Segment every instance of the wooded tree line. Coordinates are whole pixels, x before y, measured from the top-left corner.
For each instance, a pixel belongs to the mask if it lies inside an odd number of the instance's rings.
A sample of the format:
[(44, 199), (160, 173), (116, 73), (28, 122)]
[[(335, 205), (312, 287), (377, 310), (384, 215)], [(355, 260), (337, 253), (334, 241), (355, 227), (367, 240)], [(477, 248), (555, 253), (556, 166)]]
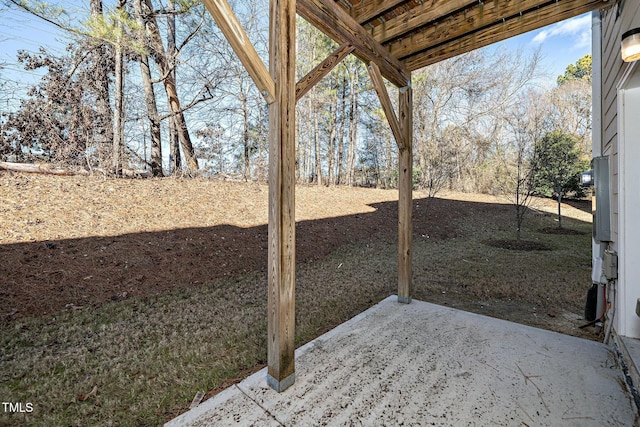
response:
[[(87, 0), (85, 17), (37, 0), (8, 0), (11, 7), (23, 8), (65, 30), (71, 41), (64, 55), (55, 55), (43, 48), (38, 52), (21, 52), (18, 60), (26, 70), (44, 70), (44, 77), (20, 102), (18, 110), (2, 113), (0, 137), (1, 159), (29, 162), (42, 160), (118, 175), (125, 169), (145, 168), (156, 176), (199, 173), (262, 180), (267, 178), (267, 105), (202, 4), (193, 0), (119, 0), (107, 4), (100, 0)], [(525, 53), (486, 48), (413, 72), (414, 102), (414, 185), (433, 195), (444, 188), (471, 191), (512, 193), (513, 177), (519, 165), (530, 164), (536, 141), (553, 131), (573, 135), (584, 158), (590, 157), (590, 57), (575, 65), (550, 89), (540, 85), (543, 70), (538, 52)], [(305, 183), (395, 187), (397, 179), (397, 149), (364, 64), (351, 55), (297, 103), (297, 179)], [(298, 44), (298, 76), (303, 76), (338, 47), (310, 25), (299, 19)], [(267, 58), (267, 4), (264, 0), (231, 4), (261, 57)]]

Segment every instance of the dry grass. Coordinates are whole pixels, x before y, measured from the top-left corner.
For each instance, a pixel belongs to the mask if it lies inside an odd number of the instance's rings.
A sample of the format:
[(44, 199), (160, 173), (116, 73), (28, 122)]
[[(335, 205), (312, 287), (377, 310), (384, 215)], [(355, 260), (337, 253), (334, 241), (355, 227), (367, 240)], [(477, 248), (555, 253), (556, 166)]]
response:
[[(0, 244), (104, 236), (113, 236), (144, 231), (157, 231), (198, 227), (212, 227), (224, 224), (245, 228), (265, 224), (268, 220), (268, 189), (266, 184), (187, 179), (107, 180), (96, 177), (56, 177), (0, 172)], [(376, 210), (368, 204), (397, 200), (397, 191), (339, 187), (332, 189), (329, 201), (326, 187), (301, 186), (296, 193), (296, 220), (300, 221), (371, 212)]]
[[(0, 323), (0, 400), (34, 403), (34, 413), (22, 415), (0, 414), (0, 426), (155, 426), (185, 410), (197, 390), (212, 391), (264, 365), (266, 358), (266, 275), (260, 270), (188, 287), (34, 317), (27, 316)], [(526, 222), (524, 238), (546, 242), (553, 251), (519, 252), (485, 246), (482, 241), (491, 238), (513, 238), (511, 207), (497, 204), (486, 196), (450, 195), (449, 200), (435, 201), (427, 214), (424, 201), (416, 201), (416, 227), (414, 231), (414, 278), (416, 298), (436, 302), (577, 335), (586, 291), (590, 284), (590, 222), (567, 217), (566, 226), (587, 233), (582, 235), (548, 235), (536, 231), (554, 225), (554, 215), (538, 209)], [(328, 254), (297, 265), (297, 345), (305, 343), (395, 292), (396, 272), (396, 247), (394, 235), (370, 233), (370, 238), (333, 248)], [(104, 220), (99, 231), (82, 222), (98, 213), (89, 212), (91, 193), (80, 194), (74, 187), (87, 188), (73, 180), (52, 182), (71, 193), (66, 204), (85, 202), (84, 213), (72, 213), (79, 209), (67, 209), (75, 237), (128, 232), (144, 223), (154, 229), (182, 226), (194, 227), (195, 217), (210, 212), (201, 221), (231, 221), (248, 226), (264, 220), (263, 213), (238, 213), (231, 199), (247, 199), (251, 210), (262, 210), (266, 189), (256, 184), (218, 183), (164, 180), (158, 181), (94, 181), (95, 191), (125, 192), (130, 201), (143, 185), (149, 193), (171, 194), (183, 185), (184, 200), (171, 202), (162, 198), (161, 206), (176, 205), (156, 213), (147, 211), (141, 198), (134, 207), (124, 202), (111, 210), (119, 212), (114, 225)], [(302, 187), (298, 194), (299, 212), (309, 220), (316, 205), (320, 215), (337, 215), (340, 202), (354, 215), (374, 210), (369, 204), (393, 200), (396, 192)], [(23, 214), (16, 213), (16, 199), (12, 199), (13, 210), (1, 207), (4, 242), (25, 235), (24, 228), (42, 230), (34, 239), (51, 239), (64, 229), (57, 219), (45, 217), (38, 224), (26, 226), (29, 208), (42, 213), (31, 190), (24, 190)], [(565, 212), (582, 220), (590, 216), (568, 206)], [(175, 216), (176, 209), (191, 206), (194, 215)], [(82, 402), (77, 398), (96, 387), (98, 393)], [(223, 188), (230, 200), (223, 202), (215, 187)], [(12, 177), (31, 181), (43, 185), (37, 178)], [(121, 215), (131, 215), (130, 223), (123, 223)], [(64, 202), (51, 207), (52, 211), (63, 208)], [(54, 196), (47, 196), (47, 203), (56, 204)], [(451, 226), (456, 232), (438, 233)]]
[[(0, 339), (0, 360), (3, 366), (0, 394), (5, 399), (34, 402), (35, 412), (26, 419), (28, 425), (74, 425), (157, 425), (184, 410), (197, 390), (209, 391), (244, 370), (263, 365), (266, 359), (266, 277), (259, 273), (217, 282), (208, 286), (134, 300), (106, 304), (93, 310), (82, 310), (38, 318), (20, 319), (6, 326)], [(363, 263), (385, 258), (387, 246), (364, 245), (335, 254), (322, 261), (301, 267), (298, 273), (297, 315), (298, 319), (297, 344), (302, 344), (369, 307), (392, 292), (394, 264), (390, 261), (372, 269)], [(98, 395), (80, 403), (77, 396), (90, 391), (94, 386), (98, 387)], [(0, 413), (0, 424), (12, 425), (12, 418)]]

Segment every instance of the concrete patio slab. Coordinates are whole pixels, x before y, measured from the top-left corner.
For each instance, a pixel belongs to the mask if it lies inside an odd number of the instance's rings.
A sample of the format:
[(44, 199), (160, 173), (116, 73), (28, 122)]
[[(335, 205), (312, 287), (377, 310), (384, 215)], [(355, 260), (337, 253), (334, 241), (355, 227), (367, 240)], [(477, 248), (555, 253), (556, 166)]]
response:
[(397, 297), (389, 297), (380, 303), (296, 351), (296, 383), (283, 393), (278, 393), (266, 386), (266, 370), (261, 371), (168, 423), (167, 427), (224, 426), (304, 426), (317, 425), (340, 426), (562, 426), (638, 426), (636, 406), (627, 390), (623, 374), (610, 347), (603, 344), (418, 301), (407, 305), (397, 303)]

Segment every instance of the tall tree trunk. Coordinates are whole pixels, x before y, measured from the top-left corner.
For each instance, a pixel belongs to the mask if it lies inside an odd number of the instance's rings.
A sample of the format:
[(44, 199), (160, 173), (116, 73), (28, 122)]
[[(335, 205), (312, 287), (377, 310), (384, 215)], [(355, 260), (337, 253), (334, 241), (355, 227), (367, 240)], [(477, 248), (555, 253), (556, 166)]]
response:
[[(335, 151), (336, 129), (336, 120), (335, 116), (336, 112), (336, 109), (334, 105), (334, 100), (332, 100), (329, 106), (329, 116), (330, 126), (328, 138), (328, 172), (327, 185), (330, 186), (335, 184), (334, 177), (334, 167)], [(335, 99), (336, 104), (338, 99)]]
[[(112, 156), (112, 164), (113, 170), (116, 176), (121, 176), (122, 172), (122, 163), (121, 154), (123, 150), (124, 142), (124, 56), (123, 49), (124, 41), (122, 38), (123, 30), (123, 23), (118, 19), (116, 23), (117, 32), (119, 33), (115, 48), (115, 92), (114, 97), (115, 103), (114, 132)], [(125, 0), (118, 0), (118, 4), (117, 8), (121, 10), (125, 8)]]
[(342, 82), (341, 109), (340, 123), (337, 135), (338, 152), (337, 165), (337, 170), (335, 182), (337, 184), (342, 184), (344, 180), (343, 174), (344, 158), (344, 132), (346, 117), (346, 101), (347, 79), (344, 75)]
[(385, 140), (385, 152), (386, 150), (385, 159), (385, 170), (384, 172), (385, 180), (384, 189), (393, 188), (391, 180), (394, 172), (393, 152), (392, 145), (393, 145), (392, 141), (393, 137), (389, 135)]
[[(308, 134), (308, 122), (298, 120), (296, 123), (298, 137), (296, 139), (297, 143), (296, 152), (296, 159), (297, 169), (296, 167), (297, 182), (306, 182), (307, 178), (305, 172), (306, 172), (308, 156), (307, 149), (309, 139)], [(307, 117), (306, 112), (303, 112), (303, 116)], [(298, 118), (301, 113), (297, 113)]]
[[(146, 53), (141, 53), (139, 61), (147, 111), (147, 115), (150, 123), (151, 151), (151, 156), (150, 163), (152, 174), (157, 177), (163, 176), (162, 161), (162, 154), (161, 131), (160, 122), (152, 80), (148, 57)], [(145, 24), (142, 14), (142, 7), (141, 0), (134, 0), (134, 7), (137, 22), (143, 29)]]
[(558, 215), (558, 228), (562, 228), (562, 217), (561, 212), (562, 196), (563, 196), (561, 191), (558, 187), (556, 190), (558, 195), (557, 199)]
[[(175, 59), (177, 55), (176, 43), (175, 20), (175, 4), (174, 0), (167, 0), (167, 9), (168, 13), (167, 18), (167, 44), (168, 64), (171, 71), (170, 72), (175, 82), (176, 79), (176, 63)], [(172, 171), (176, 172), (180, 170), (182, 165), (180, 150), (180, 144), (177, 127), (178, 123), (174, 115), (169, 118), (169, 133), (171, 165)]]
[(309, 120), (315, 113), (313, 106), (313, 104), (316, 94), (314, 87), (307, 95), (306, 110), (305, 114), (300, 116), (308, 118), (305, 120), (298, 120), (302, 125), (303, 123), (307, 130), (304, 145), (305, 146), (304, 153), (304, 167), (302, 172), (305, 182), (313, 182), (312, 159), (312, 154), (314, 147), (314, 142), (313, 137), (314, 133), (313, 120)]
[[(96, 95), (96, 103), (97, 117), (95, 129), (97, 135), (96, 139), (98, 155), (100, 159), (105, 159), (108, 152), (108, 148), (113, 142), (113, 112), (110, 104), (109, 95), (109, 68), (105, 62), (105, 58), (107, 58), (107, 50), (106, 45), (102, 44), (95, 49), (94, 71), (93, 71), (95, 78), (94, 82)], [(103, 7), (102, 0), (90, 0), (90, 9), (91, 17), (96, 20), (102, 18), (103, 14)]]
[(176, 173), (181, 170), (182, 166), (182, 162), (180, 149), (180, 145), (176, 128), (175, 118), (172, 115), (169, 119), (170, 143), (170, 160), (171, 166), (170, 166), (172, 173)]
[(249, 124), (249, 113), (247, 105), (247, 99), (246, 94), (242, 93), (240, 101), (241, 101), (241, 107), (243, 119), (243, 176), (245, 181), (249, 180), (250, 172), (250, 157)]
[(321, 163), (320, 158), (320, 150), (319, 131), (318, 114), (314, 112), (314, 127), (313, 132), (314, 144), (314, 148), (315, 160), (314, 158), (315, 166), (315, 174), (314, 181), (319, 185), (323, 184)]
[(163, 76), (163, 82), (168, 99), (168, 104), (171, 112), (175, 120), (175, 126), (185, 159), (188, 172), (193, 173), (198, 170), (198, 166), (193, 147), (184, 115), (181, 109), (175, 79), (172, 73), (172, 69), (168, 61), (168, 56), (164, 49), (155, 17), (153, 14), (150, 0), (143, 0), (144, 13), (148, 15), (147, 28), (151, 46), (154, 52), (154, 58), (158, 65)]
[(357, 119), (358, 109), (357, 111), (358, 104), (357, 83), (358, 75), (356, 66), (353, 66), (353, 70), (351, 76), (350, 89), (351, 95), (349, 117), (349, 141), (347, 157), (347, 185), (352, 186), (354, 185), (355, 166), (355, 158), (357, 143)]

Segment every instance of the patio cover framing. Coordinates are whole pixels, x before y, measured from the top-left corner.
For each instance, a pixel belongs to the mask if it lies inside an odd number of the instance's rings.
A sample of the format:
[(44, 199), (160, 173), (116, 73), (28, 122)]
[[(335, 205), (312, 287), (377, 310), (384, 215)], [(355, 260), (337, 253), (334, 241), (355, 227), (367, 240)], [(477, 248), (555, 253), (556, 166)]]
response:
[[(280, 392), (293, 385), (295, 377), (295, 102), (325, 76), (346, 56), (352, 53), (365, 62), (398, 147), (399, 178), (398, 251), (398, 302), (410, 303), (412, 296), (412, 145), (413, 140), (411, 71), (466, 52), (588, 12), (606, 7), (612, 3), (602, 0), (275, 0), (270, 0), (270, 16), (269, 69), (264, 65), (226, 0), (202, 0), (269, 105), (269, 202), (268, 305), (268, 385)], [(296, 12), (340, 45), (338, 49), (300, 81), (296, 82)], [(382, 77), (399, 88), (398, 113), (394, 109)]]

